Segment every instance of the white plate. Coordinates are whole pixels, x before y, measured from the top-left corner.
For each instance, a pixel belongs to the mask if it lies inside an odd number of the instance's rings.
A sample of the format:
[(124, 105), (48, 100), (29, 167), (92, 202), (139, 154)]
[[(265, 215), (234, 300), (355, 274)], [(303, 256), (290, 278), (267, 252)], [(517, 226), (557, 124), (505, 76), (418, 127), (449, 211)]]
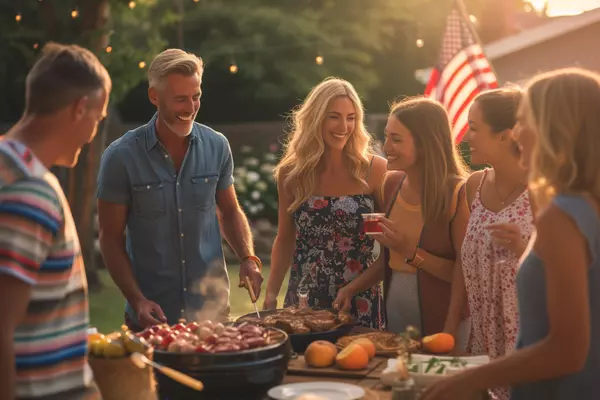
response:
[(267, 394), (272, 398), (278, 400), (291, 400), (303, 394), (312, 394), (324, 397), (330, 400), (354, 400), (363, 398), (366, 393), (361, 387), (355, 385), (333, 382), (308, 382), (304, 383), (298, 383), (282, 385), (272, 388)]

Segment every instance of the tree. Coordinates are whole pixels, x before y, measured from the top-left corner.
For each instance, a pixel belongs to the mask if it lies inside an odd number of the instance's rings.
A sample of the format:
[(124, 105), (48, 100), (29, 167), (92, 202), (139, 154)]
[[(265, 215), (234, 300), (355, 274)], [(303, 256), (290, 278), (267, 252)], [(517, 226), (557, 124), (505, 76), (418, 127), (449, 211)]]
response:
[[(146, 77), (143, 63), (148, 63), (152, 56), (167, 44), (161, 37), (161, 29), (178, 19), (163, 3), (153, 0), (124, 1), (112, 0), (44, 1), (19, 1), (20, 8), (15, 8), (15, 2), (1, 1), (0, 57), (8, 62), (3, 66), (6, 78), (0, 89), (9, 96), (2, 102), (0, 118), (14, 121), (21, 114), (23, 106), (24, 79), (28, 70), (45, 42), (50, 41), (79, 44), (95, 52), (107, 67), (114, 83), (110, 104), (118, 103), (127, 92)], [(99, 283), (96, 274), (94, 204), (96, 181), (100, 156), (105, 147), (106, 129), (101, 128), (98, 138), (83, 150), (76, 168), (67, 170), (58, 168), (53, 171), (59, 178), (67, 195), (78, 231), (91, 288)]]
[[(377, 82), (377, 77), (372, 68), (371, 50), (382, 48), (385, 42), (391, 39), (388, 35), (393, 24), (401, 22), (406, 13), (398, 3), (390, 0), (373, 0), (366, 2), (360, 0), (332, 1), (305, 1), (291, 0), (281, 1), (276, 4), (268, 0), (248, 0), (242, 1), (215, 0), (194, 5), (185, 15), (185, 35), (194, 38), (193, 45), (188, 40), (188, 48), (200, 52), (209, 65), (220, 65), (225, 71), (230, 63), (235, 62), (239, 69), (238, 76), (254, 83), (248, 91), (253, 98), (279, 99), (302, 94), (318, 80), (334, 73), (355, 81), (358, 89), (367, 89)], [(320, 66), (315, 62), (318, 55), (323, 57), (324, 63)]]
[[(447, 13), (453, 0), (278, 0), (211, 0), (178, 4), (183, 10), (183, 23), (166, 30), (165, 35), (172, 46), (184, 45), (185, 49), (201, 56), (206, 64), (203, 86), (203, 102), (199, 118), (206, 122), (243, 122), (278, 118), (296, 105), (316, 83), (328, 76), (337, 76), (350, 80), (364, 98), (370, 112), (384, 112), (389, 101), (403, 94), (416, 94), (422, 92), (423, 86), (415, 80), (414, 70), (435, 64)], [(154, 110), (146, 100), (147, 86), (139, 85), (119, 107), (126, 119), (133, 121), (147, 120)], [(468, 10), (480, 20), (491, 0), (465, 0)], [(421, 49), (415, 45), (417, 39), (423, 39), (425, 44)], [(479, 27), (483, 36), (488, 28), (482, 22)], [(522, 0), (510, 0), (509, 3), (519, 3), (522, 8)], [(315, 61), (321, 55), (322, 66)], [(230, 66), (235, 66), (234, 73), (230, 72)]]
[[(396, 26), (409, 22), (411, 5), (418, 4), (417, 0), (396, 1), (392, 0), (282, 0), (275, 2), (271, 0), (213, 0), (185, 3), (183, 26), (185, 48), (201, 56), (206, 64), (203, 86), (203, 104), (199, 117), (205, 121), (244, 121), (275, 117), (286, 112), (305, 96), (312, 86), (328, 76), (337, 76), (351, 80), (361, 94), (367, 96), (370, 89), (381, 83), (374, 61), (374, 54), (394, 44)], [(120, 108), (134, 120), (146, 119), (152, 108), (131, 108), (132, 100)], [(173, 46), (180, 41), (180, 31), (174, 29), (166, 34)], [(145, 87), (140, 87), (130, 99), (145, 96)], [(237, 67), (233, 74), (229, 71), (232, 65)], [(322, 64), (317, 62), (317, 56), (321, 57)]]

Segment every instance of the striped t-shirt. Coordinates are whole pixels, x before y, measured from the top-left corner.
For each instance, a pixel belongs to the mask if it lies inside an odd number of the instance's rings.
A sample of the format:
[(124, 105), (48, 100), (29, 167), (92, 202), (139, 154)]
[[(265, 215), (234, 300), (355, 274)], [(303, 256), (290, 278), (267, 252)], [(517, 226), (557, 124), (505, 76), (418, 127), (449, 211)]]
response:
[(87, 338), (88, 316), (87, 283), (76, 230), (69, 206), (56, 177), (44, 167), (28, 148), (13, 140), (1, 140), (0, 145), (0, 273), (9, 275), (31, 285), (31, 296), (26, 314), (14, 333), (17, 383), (17, 399), (37, 398), (73, 400), (99, 398), (87, 360)]

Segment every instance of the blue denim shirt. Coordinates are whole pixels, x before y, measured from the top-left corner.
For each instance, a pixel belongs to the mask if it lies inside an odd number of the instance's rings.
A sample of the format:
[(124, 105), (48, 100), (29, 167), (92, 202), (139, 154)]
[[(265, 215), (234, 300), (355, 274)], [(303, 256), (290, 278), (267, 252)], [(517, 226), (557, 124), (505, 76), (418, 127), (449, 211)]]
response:
[[(233, 161), (228, 141), (223, 135), (204, 125), (194, 123), (187, 152), (178, 174), (164, 147), (157, 139), (155, 127), (156, 114), (148, 124), (128, 132), (108, 146), (102, 157), (98, 181), (97, 197), (102, 200), (129, 206), (126, 231), (126, 248), (131, 261), (134, 276), (144, 296), (160, 305), (171, 324), (176, 323), (179, 318), (195, 319), (195, 314), (210, 300), (210, 307), (215, 307), (214, 301), (219, 301), (221, 307), (229, 307), (229, 281), (224, 261), (220, 230), (216, 212), (216, 191), (228, 188), (233, 182)], [(220, 291), (206, 287), (208, 280), (202, 280), (207, 274), (223, 283)], [(137, 317), (128, 303), (125, 310), (137, 324)], [(212, 289), (211, 299), (203, 294), (207, 289)]]

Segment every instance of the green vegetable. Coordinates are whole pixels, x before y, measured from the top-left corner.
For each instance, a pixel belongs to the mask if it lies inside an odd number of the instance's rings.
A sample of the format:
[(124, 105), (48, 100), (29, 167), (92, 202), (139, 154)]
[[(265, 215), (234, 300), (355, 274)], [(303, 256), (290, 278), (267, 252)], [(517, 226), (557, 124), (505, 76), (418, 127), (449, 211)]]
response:
[(428, 373), (435, 365), (439, 364), (440, 359), (433, 357), (435, 358), (431, 358), (427, 364), (427, 366), (425, 372), (426, 373)]
[(467, 362), (466, 362), (458, 357), (453, 357), (455, 358), (451, 359), (451, 366), (456, 366), (463, 367), (467, 365)]
[(446, 367), (447, 366), (443, 364), (437, 369), (436, 374), (442, 374)]

